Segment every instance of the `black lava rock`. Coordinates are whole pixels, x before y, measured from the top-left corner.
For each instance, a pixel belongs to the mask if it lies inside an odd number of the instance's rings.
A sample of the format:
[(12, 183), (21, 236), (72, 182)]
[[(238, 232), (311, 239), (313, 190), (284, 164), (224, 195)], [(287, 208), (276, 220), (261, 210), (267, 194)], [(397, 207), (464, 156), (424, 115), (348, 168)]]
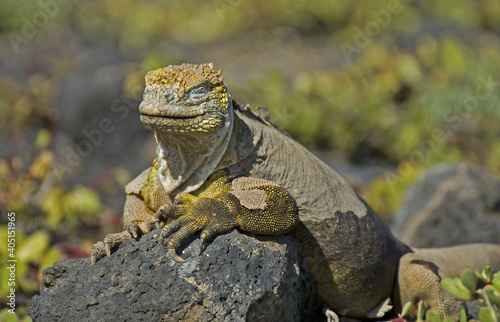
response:
[(236, 231), (218, 236), (198, 255), (201, 240), (191, 239), (182, 253), (185, 263), (176, 263), (169, 257), (166, 246), (157, 246), (158, 229), (136, 240), (132, 239), (124, 243), (110, 256), (102, 259), (92, 266), (89, 258), (64, 260), (44, 270), (40, 295), (34, 297), (28, 309), (29, 314), (34, 321), (219, 321), (286, 321), (319, 320), (321, 312), (320, 301), (316, 294), (313, 277), (308, 271), (306, 263), (300, 256), (300, 245), (290, 236), (249, 236)]

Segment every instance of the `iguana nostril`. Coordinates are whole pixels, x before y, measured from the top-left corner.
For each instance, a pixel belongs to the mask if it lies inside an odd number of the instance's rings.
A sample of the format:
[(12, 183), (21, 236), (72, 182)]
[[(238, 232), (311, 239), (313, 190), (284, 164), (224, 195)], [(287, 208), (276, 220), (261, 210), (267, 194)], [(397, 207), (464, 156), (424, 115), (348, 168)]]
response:
[(171, 93), (167, 94), (165, 94), (165, 98), (167, 102), (171, 102), (174, 101), (174, 95)]

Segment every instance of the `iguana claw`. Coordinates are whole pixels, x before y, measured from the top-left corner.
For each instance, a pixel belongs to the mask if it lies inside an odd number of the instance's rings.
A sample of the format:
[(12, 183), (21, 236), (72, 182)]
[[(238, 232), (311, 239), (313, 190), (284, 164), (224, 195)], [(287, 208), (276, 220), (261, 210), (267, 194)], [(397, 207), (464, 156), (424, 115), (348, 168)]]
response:
[(202, 237), (199, 249), (199, 254), (201, 254), (203, 252), (205, 244), (205, 239), (203, 238)]
[(185, 261), (178, 255), (176, 253), (175, 249), (171, 248), (169, 248), (168, 251), (170, 257), (175, 261), (180, 263), (184, 263)]
[(132, 226), (128, 229), (133, 238), (137, 238), (138, 236), (137, 230), (137, 226)]

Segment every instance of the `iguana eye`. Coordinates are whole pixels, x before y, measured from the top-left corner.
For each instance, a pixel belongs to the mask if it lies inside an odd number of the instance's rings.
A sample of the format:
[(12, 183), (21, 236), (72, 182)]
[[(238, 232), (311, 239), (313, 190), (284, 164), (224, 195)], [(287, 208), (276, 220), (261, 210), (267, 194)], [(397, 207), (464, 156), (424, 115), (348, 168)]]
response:
[(189, 99), (193, 101), (197, 101), (201, 100), (205, 98), (208, 92), (208, 88), (207, 88), (206, 84), (204, 84), (197, 87), (196, 87), (189, 91)]

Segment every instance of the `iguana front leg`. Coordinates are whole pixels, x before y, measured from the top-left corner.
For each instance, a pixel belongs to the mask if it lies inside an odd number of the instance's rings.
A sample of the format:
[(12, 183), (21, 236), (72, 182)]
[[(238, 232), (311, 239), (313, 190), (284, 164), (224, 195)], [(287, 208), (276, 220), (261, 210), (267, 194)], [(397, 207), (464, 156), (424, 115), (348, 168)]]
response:
[(292, 230), (298, 221), (298, 210), (294, 199), (286, 190), (273, 182), (261, 179), (247, 177), (235, 179), (231, 182), (223, 175), (218, 174), (213, 178), (209, 178), (205, 187), (200, 188), (198, 195), (184, 193), (177, 195), (173, 205), (167, 205), (160, 208), (154, 217), (157, 222), (162, 222), (169, 218), (175, 218), (172, 222), (166, 225), (161, 232), (159, 243), (162, 244), (167, 237), (174, 234), (168, 242), (169, 253), (172, 258), (180, 263), (185, 261), (177, 255), (175, 250), (184, 240), (198, 231), (201, 231), (202, 244), (218, 234), (237, 228), (250, 233), (272, 235), (284, 234)]
[(92, 264), (104, 256), (108, 256), (111, 254), (111, 250), (132, 237), (136, 238), (140, 234), (148, 233), (155, 226), (154, 215), (155, 213), (149, 208), (141, 197), (135, 194), (128, 194), (125, 202), (123, 218), (124, 222), (124, 231), (118, 233), (108, 234), (103, 241), (99, 241), (92, 247), (91, 254), (91, 260)]

